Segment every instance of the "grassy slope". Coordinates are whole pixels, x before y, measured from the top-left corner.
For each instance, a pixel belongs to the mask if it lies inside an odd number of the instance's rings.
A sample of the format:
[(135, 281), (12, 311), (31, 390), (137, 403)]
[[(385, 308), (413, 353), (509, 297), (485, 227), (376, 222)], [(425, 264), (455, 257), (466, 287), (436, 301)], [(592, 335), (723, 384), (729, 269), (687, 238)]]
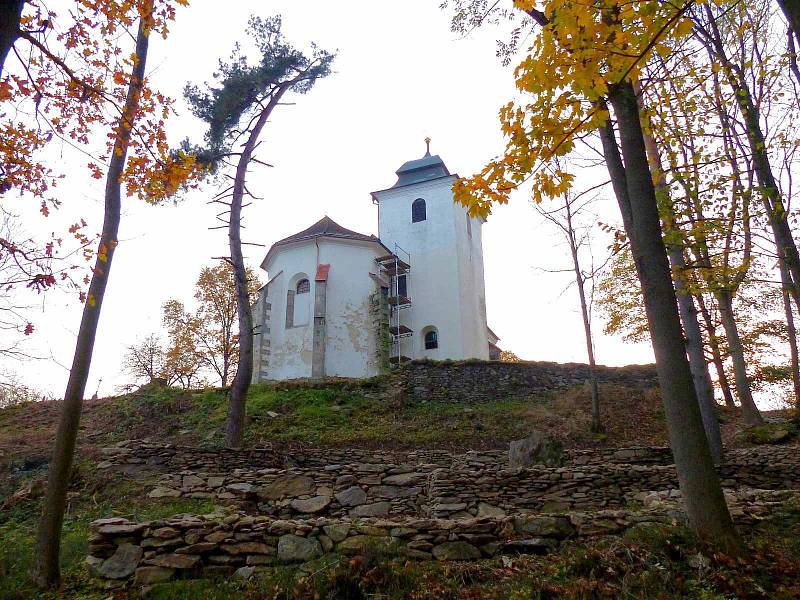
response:
[[(374, 389), (344, 384), (318, 388), (298, 386), (281, 389), (266, 385), (253, 386), (249, 395), (247, 411), (251, 420), (247, 428), (248, 444), (276, 443), (291, 446), (311, 444), (398, 448), (436, 447), (457, 450), (505, 447), (508, 441), (525, 435), (533, 428), (547, 430), (564, 439), (567, 446), (585, 446), (598, 443), (589, 433), (588, 396), (582, 388), (523, 400), (500, 399), (487, 403), (468, 405), (434, 402), (411, 405), (396, 405), (373, 397)], [(218, 389), (190, 392), (173, 389), (144, 389), (134, 394), (88, 402), (83, 415), (80, 440), (84, 454), (91, 456), (95, 448), (124, 439), (146, 438), (184, 444), (219, 444), (227, 407), (225, 392)], [(607, 418), (608, 438), (605, 443), (617, 446), (636, 444), (663, 444), (666, 440), (658, 394), (609, 385), (602, 388)], [(59, 408), (55, 403), (39, 403), (0, 410), (0, 464), (39, 457), (46, 459)]]
[[(672, 597), (722, 598), (729, 584), (705, 572), (691, 573), (684, 560), (697, 546), (683, 533), (663, 532), (654, 534), (661, 541), (652, 547), (635, 540), (570, 547), (552, 557), (518, 559), (511, 567), (500, 559), (468, 565), (389, 564), (378, 556), (373, 564), (352, 565), (329, 559), (311, 567), (315, 574), (289, 567), (276, 568), (258, 583), (180, 582), (153, 589), (154, 598), (308, 598), (356, 598), (369, 597), (450, 598), (473, 597), (500, 598), (617, 598), (625, 589), (631, 598)], [(248, 444), (253, 445), (269, 442), (295, 446), (308, 444), (355, 445), (370, 447), (444, 447), (454, 449), (500, 447), (533, 428), (546, 429), (564, 438), (569, 446), (650, 444), (664, 442), (663, 421), (657, 394), (604, 386), (609, 438), (601, 443), (588, 435), (588, 396), (581, 390), (527, 400), (503, 400), (472, 406), (430, 403), (413, 406), (396, 406), (370, 397), (375, 391), (370, 385), (337, 384), (322, 388), (254, 386), (248, 400)], [(198, 501), (147, 501), (148, 481), (135, 482), (94, 469), (98, 447), (120, 440), (146, 437), (176, 443), (218, 443), (226, 408), (224, 391), (183, 392), (169, 389), (145, 389), (135, 394), (88, 403), (84, 416), (76, 474), (63, 542), (64, 588), (59, 593), (40, 595), (26, 585), (26, 573), (30, 562), (39, 501), (30, 498), (0, 513), (0, 598), (109, 598), (108, 592), (93, 590), (81, 561), (86, 553), (89, 522), (96, 518), (116, 515), (145, 520), (182, 512), (208, 512), (212, 505)], [(20, 464), (46, 455), (57, 414), (57, 404), (36, 404), (0, 410), (0, 464)], [(768, 573), (760, 562), (754, 579), (772, 578), (770, 597), (782, 597), (775, 586), (800, 572), (796, 563), (800, 516), (791, 511), (765, 533), (754, 536), (753, 545), (768, 547), (769, 563), (782, 566)], [(26, 482), (0, 466), (0, 496)], [(684, 541), (678, 554), (666, 541), (676, 534)], [(719, 565), (718, 571), (732, 573), (746, 567)], [(632, 575), (622, 576), (626, 564), (637, 567)]]

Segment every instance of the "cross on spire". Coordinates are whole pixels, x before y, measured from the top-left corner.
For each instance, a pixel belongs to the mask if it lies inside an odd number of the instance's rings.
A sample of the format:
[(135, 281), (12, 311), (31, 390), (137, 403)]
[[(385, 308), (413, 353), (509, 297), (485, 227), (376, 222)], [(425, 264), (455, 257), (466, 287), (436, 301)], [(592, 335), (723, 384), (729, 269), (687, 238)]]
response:
[(424, 140), (426, 144), (426, 152), (425, 156), (430, 156), (430, 145), (431, 139), (430, 137), (426, 137)]

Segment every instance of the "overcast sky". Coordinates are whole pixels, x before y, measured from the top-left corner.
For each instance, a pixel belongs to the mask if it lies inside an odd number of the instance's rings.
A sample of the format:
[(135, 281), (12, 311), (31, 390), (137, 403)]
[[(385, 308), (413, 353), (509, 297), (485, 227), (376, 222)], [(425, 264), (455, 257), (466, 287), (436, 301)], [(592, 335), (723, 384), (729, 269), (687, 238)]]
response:
[[(438, 8), (440, 0), (351, 2), (235, 1), (193, 0), (189, 9), (180, 9), (168, 41), (153, 40), (148, 65), (155, 85), (178, 99), (179, 118), (170, 122), (170, 135), (176, 142), (186, 136), (200, 141), (203, 126), (189, 114), (180, 96), (185, 83), (208, 80), (217, 63), (245, 33), (248, 16), (282, 14), (287, 38), (300, 47), (311, 41), (338, 53), (332, 74), (306, 95), (289, 99), (296, 104), (278, 108), (264, 133), (259, 158), (274, 165), (273, 169), (256, 168), (250, 177), (248, 187), (263, 199), (246, 209), (244, 240), (265, 245), (303, 229), (327, 214), (341, 225), (365, 233), (377, 233), (377, 214), (369, 192), (390, 187), (396, 179), (394, 172), (403, 162), (424, 155), (424, 137), (432, 137), (431, 152), (441, 155), (451, 172), (469, 176), (503, 148), (496, 113), (514, 94), (512, 71), (502, 67), (495, 55), (496, 30), (478, 31), (464, 40), (449, 31), (449, 15)], [(102, 315), (87, 392), (109, 393), (128, 379), (120, 370), (125, 346), (160, 328), (160, 306), (171, 296), (189, 301), (200, 269), (228, 251), (226, 231), (212, 229), (216, 209), (205, 204), (215, 190), (210, 186), (191, 193), (176, 206), (150, 207), (133, 198), (125, 200), (120, 239)], [(508, 206), (497, 207), (484, 227), (484, 255), (489, 325), (501, 337), (500, 346), (530, 360), (585, 361), (586, 355), (574, 286), (564, 291), (572, 276), (546, 271), (569, 266), (569, 257), (554, 228), (543, 223), (521, 191)], [(6, 365), (34, 384), (58, 396), (63, 392), (82, 308), (74, 295), (54, 293), (38, 300), (41, 311), (34, 314), (37, 330), (27, 349), (50, 359)], [(68, 179), (58, 188), (65, 207), (50, 221), (24, 212), (29, 230), (52, 231), (58, 222), (84, 217), (95, 232), (102, 224), (102, 184), (89, 177), (80, 160), (65, 149), (59, 158), (70, 165)], [(597, 354), (599, 362), (612, 365), (652, 362), (649, 346), (628, 344), (602, 335), (598, 321)], [(605, 222), (619, 221), (615, 206), (604, 197), (594, 208)], [(578, 172), (579, 188), (601, 181), (602, 173)], [(256, 269), (266, 250), (249, 246), (247, 259)], [(596, 255), (602, 255), (609, 241), (597, 228)], [(27, 204), (18, 198), (2, 199), (11, 210)]]

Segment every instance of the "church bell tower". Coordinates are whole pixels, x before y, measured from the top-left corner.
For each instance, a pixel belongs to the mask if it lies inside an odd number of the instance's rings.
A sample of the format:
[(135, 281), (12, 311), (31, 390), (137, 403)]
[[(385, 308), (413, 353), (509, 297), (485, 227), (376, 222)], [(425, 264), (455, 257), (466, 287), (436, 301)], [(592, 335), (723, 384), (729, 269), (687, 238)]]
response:
[(484, 219), (470, 217), (464, 206), (454, 203), (452, 187), (458, 176), (451, 173), (439, 155), (430, 155), (430, 138), (426, 138), (427, 151), (423, 157), (404, 163), (396, 172), (398, 179), (392, 187), (371, 194), (379, 209), (379, 239), (392, 253), (379, 259), (385, 277), (391, 281), (389, 290), (391, 347), (390, 356), (393, 363), (414, 359), (427, 358), (436, 360), (489, 359), (489, 341), (487, 325), (481, 231)]

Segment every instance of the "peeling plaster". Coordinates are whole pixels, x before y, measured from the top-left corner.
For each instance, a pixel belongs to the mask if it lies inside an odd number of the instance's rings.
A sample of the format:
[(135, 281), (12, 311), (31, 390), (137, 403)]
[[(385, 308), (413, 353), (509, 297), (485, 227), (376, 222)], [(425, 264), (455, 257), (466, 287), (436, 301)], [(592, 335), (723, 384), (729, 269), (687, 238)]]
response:
[[(313, 353), (312, 349), (311, 326), (303, 326), (286, 330), (285, 334), (285, 338), (282, 344), (274, 349), (271, 358), (269, 370), (273, 372), (288, 368), (306, 368), (310, 369)], [(308, 374), (297, 375), (299, 376), (310, 376), (310, 370)]]
[(342, 316), (343, 324), (347, 331), (352, 347), (356, 352), (365, 353), (368, 351), (368, 333), (371, 327), (371, 318), (370, 313), (369, 298), (365, 298), (358, 306), (348, 303)]

